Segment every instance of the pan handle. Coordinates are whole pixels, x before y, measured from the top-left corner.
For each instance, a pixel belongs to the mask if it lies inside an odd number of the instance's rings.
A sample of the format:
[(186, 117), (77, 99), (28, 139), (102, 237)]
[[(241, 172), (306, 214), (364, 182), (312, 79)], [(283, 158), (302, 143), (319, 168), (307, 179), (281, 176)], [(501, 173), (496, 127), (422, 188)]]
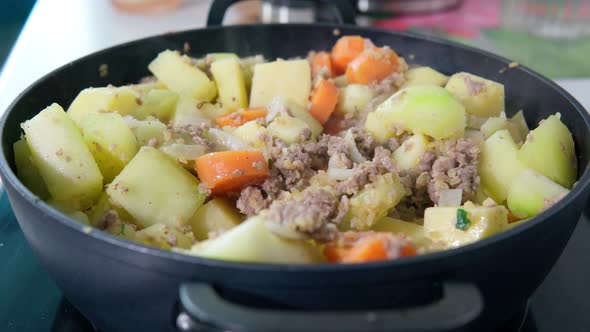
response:
[(423, 306), (399, 309), (368, 311), (340, 311), (312, 312), (253, 308), (229, 302), (221, 297), (210, 285), (202, 283), (191, 283), (180, 285), (180, 300), (183, 310), (176, 319), (177, 328), (183, 332), (195, 331), (206, 332), (238, 332), (354, 332), (403, 332), (452, 331), (467, 326), (477, 318), (483, 309), (483, 297), (475, 285), (467, 283), (445, 282), (443, 286), (443, 296), (439, 301)]
[[(228, 8), (232, 5), (239, 2), (240, 2), (245, 0), (214, 0), (211, 5), (208, 16), (207, 21), (207, 26), (218, 26), (222, 25), (223, 19)], [(355, 17), (355, 9), (351, 1), (344, 0), (332, 1), (322, 0), (334, 6), (339, 13), (342, 24), (349, 24), (354, 25), (356, 24)]]

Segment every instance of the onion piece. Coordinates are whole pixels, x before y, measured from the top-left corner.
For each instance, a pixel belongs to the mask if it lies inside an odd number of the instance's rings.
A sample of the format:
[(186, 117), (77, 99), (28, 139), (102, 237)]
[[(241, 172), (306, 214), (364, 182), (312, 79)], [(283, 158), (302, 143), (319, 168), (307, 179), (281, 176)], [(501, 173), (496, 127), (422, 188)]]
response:
[(181, 162), (183, 162), (195, 160), (206, 152), (206, 147), (202, 145), (198, 145), (192, 144), (193, 145), (175, 143), (170, 145), (162, 146), (160, 150)]
[(215, 144), (215, 151), (222, 151), (231, 150), (235, 151), (240, 150), (251, 150), (252, 148), (246, 143), (240, 139), (233, 135), (222, 130), (216, 128), (212, 128), (208, 130), (209, 139)]
[(280, 96), (276, 96), (278, 97), (275, 97), (268, 103), (267, 108), (267, 114), (265, 119), (267, 123), (269, 123), (274, 119), (280, 115), (283, 114), (290, 116), (292, 116), (291, 115), (287, 106), (284, 98)]
[(349, 169), (339, 168), (331, 167), (333, 168), (328, 168), (327, 171), (328, 178), (332, 180), (336, 180), (340, 181), (345, 180), (353, 176), (354, 171), (353, 169)]
[(346, 133), (344, 137), (345, 140), (348, 144), (350, 157), (352, 161), (358, 164), (365, 162), (366, 160), (359, 151), (355, 141), (351, 130), (349, 129)]
[(443, 206), (450, 207), (456, 207), (461, 205), (462, 199), (462, 189), (447, 189), (449, 190), (444, 190), (440, 192), (439, 200), (437, 205), (443, 207)]

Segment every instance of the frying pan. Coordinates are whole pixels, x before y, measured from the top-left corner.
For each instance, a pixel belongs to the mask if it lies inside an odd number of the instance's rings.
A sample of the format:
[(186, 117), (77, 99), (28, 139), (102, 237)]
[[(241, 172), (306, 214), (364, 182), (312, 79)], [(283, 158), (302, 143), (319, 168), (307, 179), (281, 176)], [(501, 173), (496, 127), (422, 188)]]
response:
[[(590, 177), (587, 168), (590, 156), (590, 117), (578, 102), (553, 82), (523, 66), (509, 68), (509, 60), (483, 51), (436, 38), (347, 25), (279, 25), (211, 26), (205, 29), (166, 34), (127, 43), (95, 53), (63, 66), (40, 79), (21, 94), (4, 113), (0, 123), (0, 173), (19, 224), (32, 248), (69, 301), (101, 331), (312, 331), (484, 331), (496, 328), (520, 309), (546, 276), (564, 248), (579, 218), (587, 199)], [(340, 35), (363, 35), (378, 45), (388, 45), (412, 62), (429, 65), (447, 74), (466, 71), (501, 82), (506, 87), (506, 108), (509, 115), (523, 108), (531, 127), (550, 114), (561, 112), (562, 120), (572, 132), (578, 156), (579, 181), (564, 199), (528, 222), (500, 234), (457, 249), (390, 261), (349, 265), (320, 265), (248, 264), (204, 259), (148, 247), (87, 228), (52, 208), (32, 194), (16, 177), (12, 146), (22, 133), (18, 125), (55, 101), (66, 107), (81, 89), (92, 86), (119, 85), (135, 82), (148, 74), (147, 65), (163, 49), (182, 49), (185, 42), (189, 42), (192, 57), (220, 51), (234, 52), (242, 56), (262, 54), (267, 58), (302, 56), (310, 50), (329, 49)], [(215, 1), (210, 13), (209, 25), (220, 24), (226, 7), (235, 1)], [(109, 76), (100, 77), (98, 67), (108, 64)]]

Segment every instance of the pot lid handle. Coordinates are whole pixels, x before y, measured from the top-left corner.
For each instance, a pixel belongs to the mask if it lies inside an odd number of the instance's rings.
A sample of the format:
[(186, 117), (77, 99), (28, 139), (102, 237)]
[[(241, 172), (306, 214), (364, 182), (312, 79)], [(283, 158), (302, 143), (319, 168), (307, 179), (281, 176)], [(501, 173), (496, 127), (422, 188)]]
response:
[(427, 305), (407, 308), (364, 311), (304, 311), (261, 309), (232, 303), (222, 298), (211, 285), (200, 283), (182, 284), (180, 290), (180, 301), (184, 311), (176, 318), (177, 328), (184, 332), (194, 331), (211, 332), (216, 331), (265, 332), (359, 332), (401, 332), (452, 331), (467, 326), (478, 317), (483, 309), (483, 298), (477, 287), (470, 283), (444, 282), (441, 300)]

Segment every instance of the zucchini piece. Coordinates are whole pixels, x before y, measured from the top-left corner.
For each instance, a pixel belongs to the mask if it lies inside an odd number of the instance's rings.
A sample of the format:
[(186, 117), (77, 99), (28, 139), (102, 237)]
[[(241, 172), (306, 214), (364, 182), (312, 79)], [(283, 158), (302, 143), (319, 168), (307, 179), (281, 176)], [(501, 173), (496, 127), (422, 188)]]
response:
[(38, 169), (52, 198), (69, 206), (74, 210), (84, 210), (92, 205), (93, 201), (101, 194), (103, 182), (103, 177), (84, 140), (80, 131), (72, 120), (58, 104), (52, 104), (31, 119), (24, 122), (21, 126), (25, 133), (26, 141), (30, 149), (33, 163)]
[(460, 72), (451, 76), (445, 87), (449, 91), (465, 106), (466, 112), (483, 117), (498, 117), (504, 110), (505, 106), (504, 102), (505, 94), (503, 85), (499, 83), (468, 73)]
[(21, 139), (13, 144), (14, 158), (17, 171), (17, 175), (20, 181), (34, 194), (43, 200), (49, 198), (49, 192), (45, 183), (41, 176), (38, 168), (33, 164), (31, 151), (25, 139)]
[(215, 84), (209, 79), (205, 73), (198, 68), (190, 64), (190, 59), (174, 51), (167, 50), (162, 52), (148, 65), (148, 69), (163, 83), (171, 90), (180, 94), (188, 96), (197, 100), (209, 102), (215, 98), (217, 94)]
[(513, 179), (507, 198), (507, 206), (517, 216), (523, 218), (528, 218), (536, 215), (550, 206), (557, 200), (560, 199), (570, 191), (548, 178), (530, 169), (526, 169)]
[(415, 86), (400, 90), (384, 102), (373, 112), (369, 113), (365, 123), (365, 128), (375, 137), (377, 141), (382, 142), (391, 137), (395, 136), (398, 130), (428, 135), (436, 139), (443, 139), (453, 137), (463, 137), (466, 121), (465, 109), (446, 89), (436, 86)]
[(540, 122), (538, 127), (529, 133), (525, 142), (518, 153), (518, 159), (526, 166), (540, 173), (564, 187), (571, 188), (576, 180), (577, 172), (577, 161), (573, 139), (569, 130), (561, 121), (558, 115), (553, 115)]
[(116, 113), (89, 113), (81, 120), (81, 128), (83, 132), (84, 139), (101, 172), (105, 183), (110, 183), (114, 178), (134, 156), (139, 149), (137, 141), (134, 134), (120, 115)]
[(139, 151), (118, 176), (111, 182), (106, 191), (114, 204), (123, 208), (136, 219), (137, 224), (143, 228), (159, 223), (175, 226), (184, 226), (206, 198), (206, 194), (200, 192), (198, 179), (164, 153), (152, 147), (142, 147)]

